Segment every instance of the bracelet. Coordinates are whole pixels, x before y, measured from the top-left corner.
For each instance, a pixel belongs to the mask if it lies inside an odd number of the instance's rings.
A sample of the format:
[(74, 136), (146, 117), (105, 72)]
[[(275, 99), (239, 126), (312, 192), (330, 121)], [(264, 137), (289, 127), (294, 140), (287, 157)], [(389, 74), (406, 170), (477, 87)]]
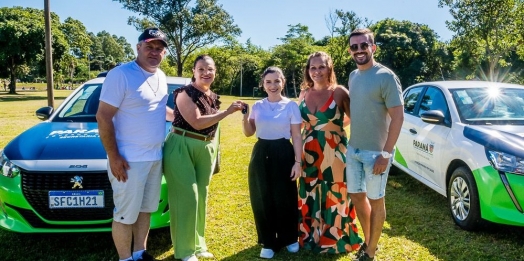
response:
[(295, 163), (301, 163), (301, 161), (295, 161)]

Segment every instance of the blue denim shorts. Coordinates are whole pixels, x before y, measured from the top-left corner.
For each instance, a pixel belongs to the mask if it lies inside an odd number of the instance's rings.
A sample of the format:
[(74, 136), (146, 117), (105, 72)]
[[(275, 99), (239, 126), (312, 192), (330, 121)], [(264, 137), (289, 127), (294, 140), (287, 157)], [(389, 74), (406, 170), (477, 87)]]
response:
[(347, 147), (346, 162), (347, 166), (346, 168), (347, 188), (349, 193), (359, 193), (366, 192), (369, 199), (379, 199), (385, 196), (385, 190), (389, 171), (393, 157), (389, 158), (389, 163), (385, 171), (381, 174), (373, 175), (373, 167), (377, 157), (379, 157), (381, 153), (380, 151), (373, 151), (356, 149), (348, 145)]

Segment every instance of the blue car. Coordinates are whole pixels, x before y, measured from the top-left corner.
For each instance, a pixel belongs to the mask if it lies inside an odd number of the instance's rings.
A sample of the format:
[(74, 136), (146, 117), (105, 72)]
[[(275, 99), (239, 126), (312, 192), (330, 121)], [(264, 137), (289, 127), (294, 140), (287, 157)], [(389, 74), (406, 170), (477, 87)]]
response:
[[(37, 117), (43, 121), (14, 138), (0, 153), (0, 227), (12, 231), (26, 233), (49, 232), (95, 232), (111, 230), (113, 206), (112, 190), (107, 175), (107, 155), (100, 140), (95, 116), (98, 108), (100, 91), (105, 77), (99, 77), (85, 83), (77, 89), (55, 110), (51, 107), (43, 107), (36, 111)], [(151, 228), (165, 227), (169, 225), (169, 209), (166, 184), (163, 178), (159, 210), (151, 215)], [(189, 83), (190, 78), (167, 77), (170, 96), (167, 105), (173, 108), (173, 90)], [(215, 156), (215, 172), (219, 171), (220, 149)], [(166, 121), (166, 134), (170, 131), (171, 123)], [(219, 130), (213, 142), (219, 143)]]

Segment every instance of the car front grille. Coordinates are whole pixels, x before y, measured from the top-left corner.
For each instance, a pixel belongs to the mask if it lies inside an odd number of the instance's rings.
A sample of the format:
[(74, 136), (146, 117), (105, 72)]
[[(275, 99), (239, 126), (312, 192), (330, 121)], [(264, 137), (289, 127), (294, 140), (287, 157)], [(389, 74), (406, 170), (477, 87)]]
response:
[[(96, 172), (35, 172), (22, 170), (21, 173), (23, 195), (36, 212), (45, 219), (51, 221), (89, 221), (106, 220), (111, 219), (114, 206), (112, 189), (106, 171)], [(76, 175), (82, 176), (83, 180), (82, 185), (84, 190), (104, 190), (104, 208), (82, 208), (52, 209), (49, 208), (49, 191), (54, 190), (73, 190), (71, 180)]]
[(107, 222), (98, 224), (53, 224), (47, 223), (37, 216), (33, 210), (20, 208), (9, 204), (5, 204), (9, 207), (15, 210), (34, 228), (60, 229), (83, 229), (106, 228), (112, 228), (112, 222), (111, 220)]

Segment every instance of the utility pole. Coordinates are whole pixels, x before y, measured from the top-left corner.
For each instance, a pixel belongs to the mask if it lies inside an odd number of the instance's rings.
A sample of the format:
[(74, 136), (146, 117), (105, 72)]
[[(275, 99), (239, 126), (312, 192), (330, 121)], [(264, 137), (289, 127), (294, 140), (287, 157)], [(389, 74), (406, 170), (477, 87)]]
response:
[(87, 55), (88, 65), (88, 74), (87, 79), (88, 81), (91, 77), (90, 76), (90, 54)]
[(242, 79), (243, 69), (243, 65), (241, 61), (240, 68), (241, 66), (240, 70), (241, 68), (240, 73), (240, 97), (242, 97)]
[(98, 58), (99, 67), (100, 71), (104, 71), (103, 64), (104, 63), (103, 58), (105, 58), (105, 56), (97, 56)]
[(47, 90), (48, 106), (55, 108), (54, 107), (54, 101), (53, 82), (53, 78), (52, 55), (52, 43), (51, 24), (50, 7), (49, 0), (44, 0), (44, 5), (45, 27), (45, 45), (46, 67), (46, 74)]

